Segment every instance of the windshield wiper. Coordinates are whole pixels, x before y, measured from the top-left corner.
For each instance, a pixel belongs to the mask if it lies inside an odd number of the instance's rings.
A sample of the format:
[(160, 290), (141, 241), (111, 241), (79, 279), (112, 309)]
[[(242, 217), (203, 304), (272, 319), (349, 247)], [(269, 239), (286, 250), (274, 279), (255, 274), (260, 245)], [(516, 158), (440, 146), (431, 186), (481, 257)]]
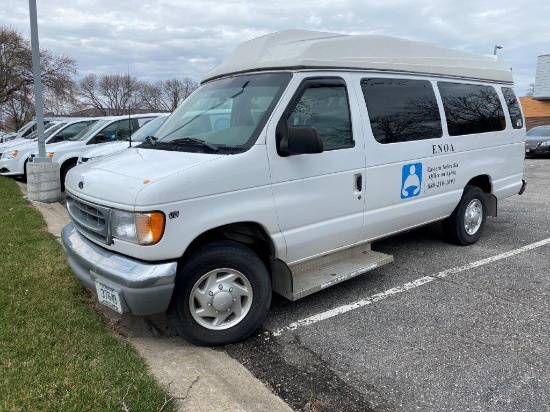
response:
[(219, 150), (219, 147), (213, 144), (204, 141), (200, 139), (189, 137), (182, 137), (184, 138), (180, 138), (166, 142), (164, 142), (168, 144), (175, 143), (183, 143), (183, 144), (187, 143), (198, 144), (208, 148), (213, 151), (215, 152)]

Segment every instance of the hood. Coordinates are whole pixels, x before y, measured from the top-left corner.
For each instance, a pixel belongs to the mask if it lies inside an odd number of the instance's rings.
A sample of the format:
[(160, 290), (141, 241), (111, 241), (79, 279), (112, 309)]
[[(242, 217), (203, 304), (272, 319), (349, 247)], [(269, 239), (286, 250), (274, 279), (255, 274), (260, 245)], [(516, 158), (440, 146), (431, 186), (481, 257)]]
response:
[(10, 140), (4, 143), (0, 144), (0, 152), (11, 149), (12, 147), (17, 146), (23, 143), (28, 143), (32, 141), (30, 140), (19, 138), (11, 140)]
[(60, 141), (62, 142), (48, 143), (48, 148), (51, 152), (57, 149), (62, 149), (71, 147), (76, 146), (81, 146), (85, 144), (85, 142), (81, 141)]
[(128, 148), (117, 154), (79, 165), (69, 171), (66, 178), (65, 185), (68, 191), (89, 201), (99, 201), (108, 206), (134, 206), (137, 194), (147, 185), (153, 185), (155, 182), (172, 175), (227, 156), (222, 155), (132, 148)]
[(30, 140), (27, 140), (23, 141), (18, 141), (17, 144), (11, 145), (8, 150), (12, 150), (27, 149), (38, 148), (38, 144), (36, 141)]
[[(65, 148), (69, 148), (73, 146), (80, 146), (85, 143), (84, 142), (74, 141), (61, 141), (63, 142), (47, 143), (46, 146), (46, 152), (54, 152), (54, 154), (56, 150), (64, 149)], [(38, 147), (33, 153), (33, 154), (37, 154), (38, 152)]]
[(129, 148), (129, 142), (125, 141), (121, 141), (117, 142), (114, 142), (102, 144), (87, 151), (82, 154), (80, 158), (87, 159), (93, 159), (106, 156), (115, 154), (120, 152)]
[(550, 140), (550, 136), (527, 136), (526, 138), (526, 142), (536, 142), (538, 143), (548, 141)]

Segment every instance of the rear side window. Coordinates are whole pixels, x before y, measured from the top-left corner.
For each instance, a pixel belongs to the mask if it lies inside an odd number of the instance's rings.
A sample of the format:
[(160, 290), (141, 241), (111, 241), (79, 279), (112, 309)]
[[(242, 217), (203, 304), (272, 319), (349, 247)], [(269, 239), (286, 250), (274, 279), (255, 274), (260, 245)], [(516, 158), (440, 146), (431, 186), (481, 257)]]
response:
[(305, 82), (297, 100), (290, 110), (287, 119), (287, 126), (308, 125), (313, 127), (317, 130), (322, 141), (324, 150), (333, 150), (354, 147), (352, 132), (347, 90), (344, 81), (339, 79), (313, 79)]
[(508, 108), (509, 113), (512, 125), (514, 129), (521, 129), (523, 126), (523, 120), (519, 103), (514, 92), (512, 88), (503, 87), (502, 90), (503, 95)]
[(465, 135), (505, 130), (505, 121), (503, 109), (495, 89), (489, 86), (443, 82), (438, 82), (438, 86), (442, 99), (447, 122), (449, 136)]
[(368, 78), (361, 81), (362, 90), (368, 111), (373, 134), (378, 142), (384, 144), (438, 138), (442, 137), (442, 129), (439, 109), (431, 82), (424, 80), (395, 79), (379, 78)]

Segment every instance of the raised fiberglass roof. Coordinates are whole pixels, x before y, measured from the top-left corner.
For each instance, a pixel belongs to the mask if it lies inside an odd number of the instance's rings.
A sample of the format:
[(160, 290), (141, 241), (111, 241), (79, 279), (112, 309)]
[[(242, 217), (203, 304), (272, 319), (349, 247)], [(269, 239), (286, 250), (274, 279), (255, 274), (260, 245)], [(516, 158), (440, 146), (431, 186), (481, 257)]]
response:
[(242, 43), (219, 65), (206, 74), (202, 80), (204, 82), (215, 78), (238, 73), (262, 70), (299, 69), (357, 69), (383, 71), (419, 73), (512, 83), (512, 69), (495, 56), (478, 54), (446, 48), (426, 43), (378, 35), (350, 35), (300, 30), (286, 30), (261, 37)]

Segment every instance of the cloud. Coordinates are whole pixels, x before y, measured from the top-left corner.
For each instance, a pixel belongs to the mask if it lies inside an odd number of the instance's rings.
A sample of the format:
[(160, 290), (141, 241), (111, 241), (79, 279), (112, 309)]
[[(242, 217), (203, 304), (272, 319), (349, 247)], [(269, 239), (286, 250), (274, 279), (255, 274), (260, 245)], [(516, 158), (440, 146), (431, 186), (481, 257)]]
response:
[[(217, 64), (241, 42), (272, 32), (292, 28), (326, 31), (353, 34), (381, 34), (423, 41), (478, 53), (492, 54), (495, 44), (503, 46), (499, 54), (513, 69), (518, 94), (524, 93), (528, 84), (534, 81), (537, 55), (550, 53), (550, 30), (543, 16), (550, 15), (550, 5), (543, 5), (539, 0), (505, 3), (495, 0), (442, 0), (384, 0), (314, 0), (288, 1), (274, 0), (261, 2), (249, 0), (220, 1), (216, 0), (187, 1), (175, 0), (142, 1), (126, 0), (109, 1), (103, 0), (51, 0), (38, 3), (40, 45), (54, 52), (66, 54), (76, 59), (81, 76), (90, 73), (126, 73), (129, 64), (131, 73), (141, 79), (153, 81), (173, 77), (191, 76), (198, 79)], [(29, 30), (28, 4), (19, 0), (3, 0), (0, 5), (3, 24), (17, 29), (28, 36)]]

